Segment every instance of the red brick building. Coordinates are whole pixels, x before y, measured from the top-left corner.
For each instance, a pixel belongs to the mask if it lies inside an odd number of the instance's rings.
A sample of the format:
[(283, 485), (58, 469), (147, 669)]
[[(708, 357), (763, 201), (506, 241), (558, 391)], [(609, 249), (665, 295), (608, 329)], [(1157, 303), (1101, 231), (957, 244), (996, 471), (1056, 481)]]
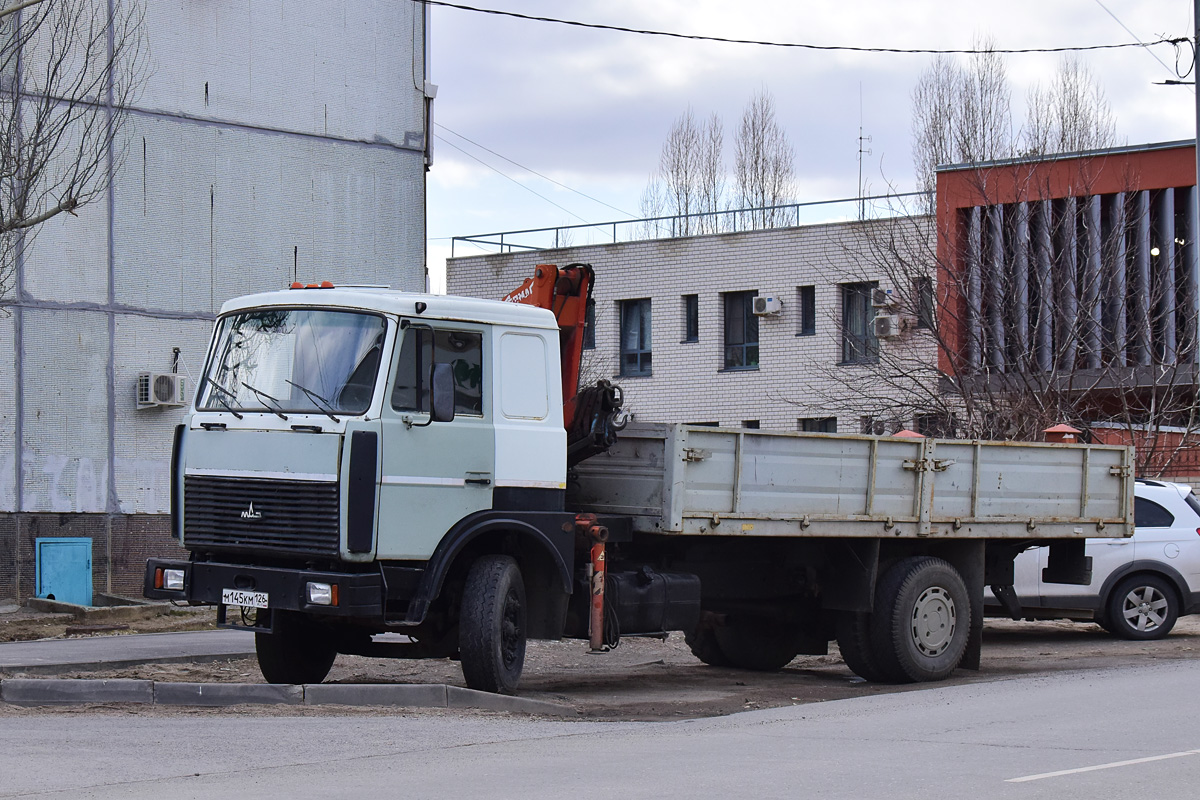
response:
[(939, 369), (962, 380), (987, 381), (990, 387), (1037, 387), (1070, 398), (1081, 419), (1063, 420), (1085, 428), (1095, 441), (1136, 441), (1144, 455), (1144, 472), (1179, 477), (1200, 476), (1200, 420), (1196, 420), (1200, 272), (1197, 247), (1196, 145), (1189, 141), (1119, 148), (1034, 159), (1017, 159), (939, 169), (936, 202), (939, 303), (939, 322), (947, 344), (939, 353)]

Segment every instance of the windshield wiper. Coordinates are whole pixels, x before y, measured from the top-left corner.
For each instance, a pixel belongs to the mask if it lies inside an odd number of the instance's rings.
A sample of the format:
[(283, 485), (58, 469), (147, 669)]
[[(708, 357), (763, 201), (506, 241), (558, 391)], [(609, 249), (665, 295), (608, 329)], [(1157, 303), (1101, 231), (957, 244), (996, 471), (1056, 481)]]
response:
[[(335, 422), (340, 422), (340, 419), (332, 413), (334, 407), (330, 401), (313, 391), (299, 384), (287, 379), (284, 379), (286, 383), (300, 390), (313, 401), (315, 406), (323, 413)], [(322, 403), (327, 408), (320, 408)]]
[(282, 411), (282, 404), (277, 399), (266, 393), (250, 385), (244, 381), (240, 381), (241, 385), (248, 389), (261, 398), (271, 401), (276, 407), (274, 408), (264, 407), (285, 421), (289, 419)]
[(214, 399), (219, 403), (237, 419), (242, 419), (244, 416), (234, 409), (222, 396), (222, 394), (227, 395), (236, 401), (236, 395), (218, 384), (209, 378), (205, 377), (208, 385), (219, 392), (219, 394), (210, 394), (210, 399)]

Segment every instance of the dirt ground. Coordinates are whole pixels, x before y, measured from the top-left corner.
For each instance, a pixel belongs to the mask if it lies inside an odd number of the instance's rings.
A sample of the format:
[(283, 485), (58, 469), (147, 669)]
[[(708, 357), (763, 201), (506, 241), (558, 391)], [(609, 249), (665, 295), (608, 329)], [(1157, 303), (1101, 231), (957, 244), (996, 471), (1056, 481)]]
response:
[[(592, 656), (583, 641), (530, 642), (520, 696), (560, 703), (573, 709), (580, 718), (619, 720), (656, 720), (716, 716), (745, 710), (793, 705), (919, 689), (921, 685), (893, 686), (864, 683), (844, 665), (832, 644), (828, 656), (801, 656), (776, 674), (706, 666), (694, 658), (678, 633), (665, 640), (627, 638), (612, 652)], [(1098, 669), (1200, 657), (1200, 617), (1185, 617), (1164, 641), (1130, 642), (1114, 638), (1092, 623), (1042, 622), (986, 621), (982, 665), (981, 671), (957, 670), (947, 684), (966, 684), (1023, 674)], [(339, 655), (327, 683), (441, 683), (465, 686), (458, 663), (447, 660), (399, 661)], [(70, 672), (58, 677), (118, 678), (237, 683), (262, 681), (255, 661), (251, 658), (198, 663), (154, 663), (120, 669)], [(61, 637), (80, 622), (64, 615), (40, 615), (23, 612), (0, 615), (0, 642), (20, 639)], [(212, 627), (212, 612), (181, 609), (169, 616), (126, 622), (128, 630), (91, 632), (81, 635), (105, 635)], [(275, 714), (366, 713), (339, 707), (271, 707), (261, 712)], [(157, 707), (136, 713), (251, 713), (254, 706), (228, 709), (178, 710)], [(0, 704), (0, 716), (40, 712)]]

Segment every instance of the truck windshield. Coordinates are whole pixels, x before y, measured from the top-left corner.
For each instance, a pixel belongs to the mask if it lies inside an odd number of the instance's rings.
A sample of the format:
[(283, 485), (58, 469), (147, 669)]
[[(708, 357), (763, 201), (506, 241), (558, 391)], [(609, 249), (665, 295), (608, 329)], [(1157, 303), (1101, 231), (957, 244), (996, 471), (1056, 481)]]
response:
[(220, 319), (213, 351), (197, 402), (198, 410), (221, 411), (225, 410), (309, 413), (361, 414), (370, 407), (387, 323), (381, 316), (353, 311), (272, 308), (240, 312)]

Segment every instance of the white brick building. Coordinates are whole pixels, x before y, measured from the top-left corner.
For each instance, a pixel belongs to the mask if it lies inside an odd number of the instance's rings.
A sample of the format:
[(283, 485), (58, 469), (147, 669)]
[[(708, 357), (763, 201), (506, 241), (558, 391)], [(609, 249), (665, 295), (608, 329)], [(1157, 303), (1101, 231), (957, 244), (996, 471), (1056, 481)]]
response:
[(426, 9), (422, 4), (389, 0), (271, 0), (145, 1), (144, 31), (150, 60), (147, 81), (124, 129), (124, 157), (106, 199), (47, 222), (17, 265), (15, 290), (0, 300), (0, 563), (0, 599), (34, 594), (34, 543), (38, 537), (91, 537), (95, 590), (139, 594), (143, 556), (168, 547), (169, 453), (181, 409), (136, 410), (134, 388), (139, 371), (199, 373), (216, 311), (229, 297), (314, 280), (373, 283), (419, 291), (425, 287), (425, 174), (427, 150)]
[[(936, 348), (918, 335), (876, 343), (848, 330), (876, 315), (863, 288), (888, 288), (884, 274), (860, 255), (872, 249), (868, 240), (886, 234), (894, 220), (829, 224), (456, 258), (447, 261), (448, 293), (499, 299), (531, 274), (535, 263), (590, 263), (596, 270), (595, 348), (584, 353), (584, 380), (612, 378), (624, 388), (626, 408), (639, 420), (758, 426), (765, 429), (860, 432), (866, 416), (876, 416), (877, 410), (859, 402), (852, 385), (875, 366), (870, 347), (927, 348), (926, 363), (936, 363)], [(751, 317), (749, 326), (741, 324), (739, 292), (779, 298), (783, 309), (777, 314)], [(649, 301), (650, 340), (637, 336), (644, 324), (644, 299)], [(928, 232), (932, 219), (907, 217), (906, 225)], [(887, 420), (888, 433), (912, 424), (912, 419)], [(749, 344), (757, 321), (756, 349)]]

